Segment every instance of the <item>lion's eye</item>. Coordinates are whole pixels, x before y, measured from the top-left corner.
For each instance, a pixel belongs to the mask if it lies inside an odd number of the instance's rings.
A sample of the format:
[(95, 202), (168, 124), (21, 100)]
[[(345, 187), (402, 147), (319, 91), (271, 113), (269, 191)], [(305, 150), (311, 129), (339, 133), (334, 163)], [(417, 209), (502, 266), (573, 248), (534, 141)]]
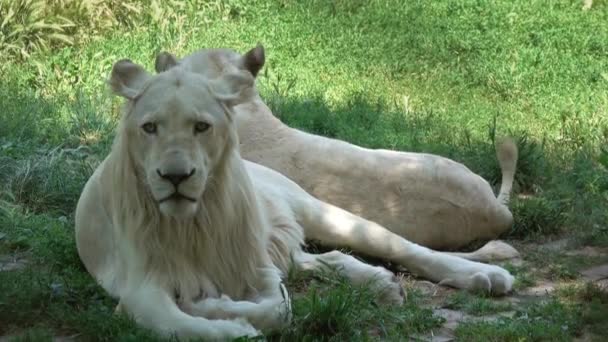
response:
[(196, 122), (194, 128), (195, 133), (200, 133), (204, 132), (210, 128), (210, 126), (209, 124), (205, 122), (199, 121), (200, 122)]
[(142, 129), (148, 134), (155, 134), (157, 131), (157, 126), (155, 123), (149, 122), (142, 125)]

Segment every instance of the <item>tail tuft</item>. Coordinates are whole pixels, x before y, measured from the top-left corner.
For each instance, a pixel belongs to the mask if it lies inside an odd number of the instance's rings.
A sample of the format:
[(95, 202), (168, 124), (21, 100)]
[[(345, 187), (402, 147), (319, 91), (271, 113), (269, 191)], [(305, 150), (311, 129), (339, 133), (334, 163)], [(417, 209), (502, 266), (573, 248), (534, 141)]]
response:
[(508, 205), (515, 175), (518, 157), (518, 149), (515, 141), (511, 138), (502, 138), (497, 144), (496, 151), (498, 160), (502, 174), (501, 188), (497, 197), (498, 201), (504, 205)]

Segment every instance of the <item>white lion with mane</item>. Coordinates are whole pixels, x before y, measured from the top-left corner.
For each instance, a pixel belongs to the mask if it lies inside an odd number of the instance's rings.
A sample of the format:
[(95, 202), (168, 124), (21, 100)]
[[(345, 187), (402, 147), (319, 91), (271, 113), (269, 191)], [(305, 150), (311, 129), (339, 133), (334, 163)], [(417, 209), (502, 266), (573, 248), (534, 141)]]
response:
[(127, 100), (112, 150), (98, 167), (85, 186), (76, 210), (76, 241), (79, 254), (86, 268), (108, 293), (119, 299), (119, 306), (140, 324), (162, 334), (213, 339), (227, 339), (284, 327), (290, 320), (290, 301), (281, 279), (292, 265), (297, 269), (316, 269), (328, 264), (334, 266), (355, 283), (373, 282), (379, 301), (391, 304), (402, 304), (403, 292), (397, 278), (386, 269), (369, 265), (338, 251), (312, 255), (302, 250), (304, 239), (315, 239), (327, 245), (349, 247), (355, 251), (403, 265), (422, 277), (459, 288), (503, 294), (511, 290), (514, 278), (505, 269), (430, 250), (408, 241), (377, 224), (313, 197), (288, 178), (266, 167), (241, 159), (233, 108), (257, 98), (254, 76), (247, 70), (229, 70), (213, 80), (178, 65), (153, 76), (130, 60), (121, 60), (114, 65), (109, 82), (114, 92)]

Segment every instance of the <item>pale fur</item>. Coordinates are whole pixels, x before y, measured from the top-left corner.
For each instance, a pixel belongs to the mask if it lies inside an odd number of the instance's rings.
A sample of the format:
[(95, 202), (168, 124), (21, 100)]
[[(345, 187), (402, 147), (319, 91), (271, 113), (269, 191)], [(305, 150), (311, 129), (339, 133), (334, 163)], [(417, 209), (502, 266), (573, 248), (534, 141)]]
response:
[[(317, 255), (304, 252), (301, 248), (305, 237), (330, 245), (350, 247), (355, 251), (403, 265), (423, 277), (458, 288), (490, 291), (501, 295), (511, 290), (514, 278), (503, 268), (462, 259), (453, 255), (433, 251), (398, 236), (379, 225), (311, 196), (293, 181), (269, 168), (240, 159), (233, 108), (257, 96), (252, 77), (238, 71), (211, 81), (180, 66), (155, 76), (148, 75), (142, 68), (128, 61), (120, 61), (115, 64), (110, 83), (114, 91), (129, 99), (112, 150), (86, 184), (76, 210), (76, 240), (79, 254), (87, 269), (109, 293), (119, 299), (120, 308), (142, 325), (163, 334), (219, 340), (259, 334), (258, 330), (279, 329), (290, 321), (290, 301), (280, 278), (293, 266), (297, 269), (318, 269), (330, 264), (355, 283), (370, 283), (377, 292), (379, 302), (402, 304), (404, 294), (396, 277), (386, 269), (369, 265), (338, 251)], [(169, 184), (162, 176), (160, 169), (180, 169), (196, 167), (197, 172), (171, 189), (196, 198), (196, 203), (178, 201), (164, 207), (158, 197)], [(192, 108), (211, 114), (216, 130), (204, 137), (194, 135), (188, 119)], [(141, 132), (139, 119), (146, 118), (148, 111), (160, 111), (160, 122), (165, 122), (167, 132), (148, 136)]]
[[(113, 222), (121, 222), (116, 227), (123, 230), (115, 233), (123, 235), (132, 243), (134, 248), (145, 253), (144, 268), (151, 271), (151, 276), (161, 278), (165, 286), (173, 288), (179, 293), (193, 293), (187, 286), (204, 281), (198, 276), (212, 274), (214, 283), (221, 289), (221, 293), (238, 298), (242, 298), (249, 289), (255, 289), (260, 266), (265, 258), (262, 252), (266, 247), (268, 236), (268, 225), (262, 217), (243, 166), (236, 153), (232, 151), (226, 156), (208, 184), (194, 219), (185, 221), (164, 216), (159, 211), (155, 200), (150, 197), (149, 192), (136, 176), (138, 168), (132, 161), (120, 140), (127, 138), (123, 135), (119, 136), (116, 151), (109, 162), (118, 167), (107, 174), (109, 189), (122, 189), (108, 194), (113, 204)], [(215, 258), (219, 255), (231, 256), (228, 258)]]
[[(436, 249), (456, 249), (474, 241), (495, 239), (511, 227), (513, 219), (508, 204), (517, 162), (517, 147), (509, 138), (497, 145), (497, 154), (503, 175), (500, 193), (496, 197), (489, 183), (462, 164), (440, 156), (428, 154), (366, 149), (346, 142), (307, 133), (287, 126), (275, 117), (259, 96), (254, 96), (251, 100), (236, 107), (235, 111), (242, 156), (246, 159), (271, 168), (290, 178), (315, 197), (382, 225), (393, 232), (414, 242)], [(255, 67), (254, 74), (264, 64), (264, 50), (260, 45), (243, 55), (229, 49), (202, 49), (180, 59), (164, 52), (157, 61), (157, 70), (165, 70), (177, 65), (213, 78), (230, 71)], [(503, 242), (493, 241), (486, 250), (492, 249), (492, 256), (504, 259), (518, 256), (517, 251)], [(489, 260), (484, 255), (476, 253), (475, 260)]]

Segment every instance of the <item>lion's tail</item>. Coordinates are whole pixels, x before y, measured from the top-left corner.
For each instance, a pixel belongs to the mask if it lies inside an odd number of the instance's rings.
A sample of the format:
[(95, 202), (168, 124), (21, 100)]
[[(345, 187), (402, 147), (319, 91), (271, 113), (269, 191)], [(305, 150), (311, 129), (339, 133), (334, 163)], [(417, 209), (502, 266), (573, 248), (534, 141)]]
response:
[(502, 173), (502, 178), (501, 187), (497, 198), (500, 203), (506, 206), (509, 202), (515, 175), (518, 157), (518, 149), (515, 141), (511, 138), (503, 138), (497, 145), (496, 149), (497, 157)]

